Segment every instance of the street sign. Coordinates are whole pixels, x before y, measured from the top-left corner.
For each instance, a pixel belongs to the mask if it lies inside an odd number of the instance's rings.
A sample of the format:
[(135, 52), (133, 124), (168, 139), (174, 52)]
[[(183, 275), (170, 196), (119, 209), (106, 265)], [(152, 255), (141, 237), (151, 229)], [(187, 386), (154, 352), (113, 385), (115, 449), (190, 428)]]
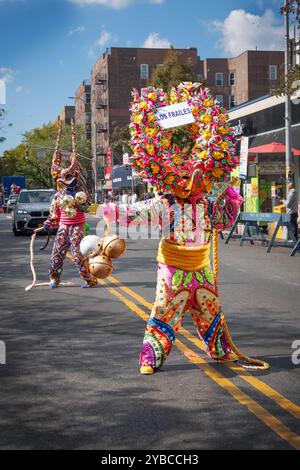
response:
[(44, 149), (40, 149), (36, 151), (38, 152), (36, 153), (38, 158), (44, 158), (46, 155), (46, 151)]
[(124, 153), (123, 156), (123, 165), (125, 165), (129, 164), (129, 155), (128, 153)]
[(241, 139), (240, 152), (240, 173), (239, 175), (240, 179), (246, 179), (247, 177), (248, 163), (248, 154), (249, 142), (249, 138), (242, 135)]

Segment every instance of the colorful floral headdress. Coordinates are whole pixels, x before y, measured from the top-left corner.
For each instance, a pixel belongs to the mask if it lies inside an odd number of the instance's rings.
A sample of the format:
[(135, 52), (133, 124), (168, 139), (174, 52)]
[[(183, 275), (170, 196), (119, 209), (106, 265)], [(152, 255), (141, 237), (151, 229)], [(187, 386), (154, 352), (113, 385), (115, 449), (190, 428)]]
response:
[(52, 162), (51, 171), (51, 176), (56, 180), (57, 185), (61, 185), (67, 187), (74, 188), (78, 186), (81, 173), (80, 167), (77, 156), (76, 137), (75, 125), (73, 119), (71, 122), (72, 148), (72, 152), (70, 156), (70, 165), (66, 168), (62, 168), (62, 162), (60, 145), (63, 123), (59, 118), (58, 124), (58, 128), (56, 144)]
[[(209, 186), (213, 183), (224, 182), (228, 180), (231, 172), (238, 165), (238, 160), (234, 155), (236, 142), (233, 131), (228, 122), (229, 118), (224, 108), (212, 97), (208, 88), (204, 88), (198, 83), (185, 82), (181, 84), (168, 95), (161, 89), (150, 87), (142, 89), (141, 94), (135, 89), (132, 93), (133, 100), (130, 107), (131, 115), (130, 132), (133, 155), (131, 161), (132, 168), (140, 177), (154, 185), (160, 190), (167, 192), (173, 192), (176, 188), (185, 186), (188, 178), (190, 178), (196, 169), (202, 169), (204, 182)], [(159, 108), (186, 101), (194, 117), (195, 122), (184, 126), (184, 132), (192, 144), (187, 148), (181, 148), (174, 142), (174, 129), (161, 129), (158, 123), (156, 114)]]

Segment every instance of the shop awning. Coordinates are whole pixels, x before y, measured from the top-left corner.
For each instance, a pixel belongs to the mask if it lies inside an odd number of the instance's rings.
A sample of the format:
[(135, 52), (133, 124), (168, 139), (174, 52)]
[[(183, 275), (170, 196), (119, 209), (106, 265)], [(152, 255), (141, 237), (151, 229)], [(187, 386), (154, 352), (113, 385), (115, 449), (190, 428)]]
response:
[[(259, 154), (259, 153), (263, 154), (268, 153), (285, 153), (286, 151), (286, 146), (283, 144), (279, 142), (273, 142), (255, 147), (249, 148), (249, 153), (254, 154)], [(300, 150), (293, 148), (292, 149), (292, 153), (295, 155), (299, 156), (300, 154)]]

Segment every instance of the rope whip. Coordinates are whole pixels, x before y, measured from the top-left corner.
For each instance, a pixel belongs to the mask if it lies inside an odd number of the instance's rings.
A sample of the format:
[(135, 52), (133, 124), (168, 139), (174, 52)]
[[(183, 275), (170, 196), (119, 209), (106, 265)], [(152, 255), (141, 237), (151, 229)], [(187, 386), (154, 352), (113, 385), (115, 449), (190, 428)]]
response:
[[(43, 227), (40, 228), (35, 230), (31, 237), (30, 248), (30, 265), (33, 278), (32, 283), (26, 287), (25, 286), (25, 291), (30, 291), (33, 287), (48, 286), (49, 286), (50, 282), (41, 283), (37, 283), (36, 273), (34, 263), (34, 243), (38, 232), (43, 230)], [(60, 283), (60, 285), (65, 286), (69, 286), (73, 284), (69, 282), (65, 283)], [(50, 237), (49, 237), (46, 244), (43, 248), (44, 249), (47, 245), (49, 241)]]
[[(222, 310), (221, 317), (221, 323), (226, 340), (231, 350), (235, 354), (239, 357), (238, 364), (246, 369), (259, 370), (264, 370), (269, 369), (269, 365), (267, 362), (263, 361), (253, 358), (247, 356), (240, 351), (233, 342), (233, 341), (230, 335), (226, 320), (225, 319), (224, 313)], [(218, 247), (218, 230), (214, 228), (213, 231), (213, 270), (215, 285), (216, 292), (218, 295), (218, 278), (219, 270)], [(241, 363), (240, 361), (244, 361), (246, 364)]]

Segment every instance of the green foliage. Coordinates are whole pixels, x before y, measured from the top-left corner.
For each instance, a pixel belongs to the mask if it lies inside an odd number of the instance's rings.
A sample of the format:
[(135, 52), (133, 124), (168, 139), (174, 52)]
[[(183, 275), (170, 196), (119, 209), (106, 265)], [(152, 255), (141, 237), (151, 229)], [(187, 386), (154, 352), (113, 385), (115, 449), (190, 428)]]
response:
[[(300, 89), (300, 65), (296, 65), (291, 68), (287, 76), (283, 74), (280, 79), (280, 83), (278, 88), (275, 93), (278, 95), (286, 95), (284, 94), (292, 95), (295, 91)], [(290, 18), (297, 27), (297, 29), (300, 29), (300, 0), (289, 0), (280, 8), (280, 12), (283, 16), (287, 11), (290, 15)]]
[[(55, 146), (57, 130), (57, 126), (53, 124), (47, 124), (42, 127), (34, 129), (25, 133), (22, 143), (13, 149), (5, 151), (2, 160), (0, 160), (0, 176), (7, 175), (24, 175), (27, 181), (28, 187), (33, 187), (48, 188), (53, 187), (53, 183), (50, 172), (53, 153)], [(91, 153), (90, 142), (86, 138), (83, 126), (76, 126), (77, 136), (77, 149), (78, 153), (91, 159)], [(62, 133), (61, 144), (61, 149), (67, 152), (71, 152), (71, 131), (70, 126), (65, 125)], [(87, 177), (92, 170), (91, 161), (84, 159), (79, 159)], [(44, 156), (38, 156), (39, 150), (44, 152)]]
[(181, 53), (171, 48), (169, 52), (168, 52), (165, 60), (161, 66), (155, 68), (149, 81), (149, 85), (153, 86), (157, 88), (162, 88), (165, 92), (169, 92), (173, 87), (177, 87), (181, 82), (188, 81), (195, 81), (195, 75), (191, 69), (186, 65), (181, 62)]

